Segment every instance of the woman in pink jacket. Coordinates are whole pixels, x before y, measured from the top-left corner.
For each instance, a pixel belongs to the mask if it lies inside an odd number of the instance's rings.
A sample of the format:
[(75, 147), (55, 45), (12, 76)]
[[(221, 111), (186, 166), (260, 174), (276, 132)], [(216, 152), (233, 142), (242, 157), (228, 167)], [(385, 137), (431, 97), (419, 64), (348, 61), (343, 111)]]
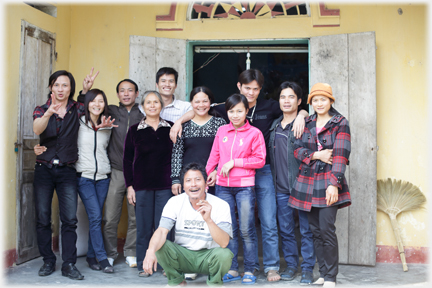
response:
[[(206, 167), (206, 171), (209, 176), (208, 183), (213, 186), (216, 181), (215, 195), (224, 200), (230, 205), (233, 233), (233, 237), (230, 241), (228, 247), (234, 255), (230, 270), (223, 277), (223, 282), (228, 282), (241, 279), (238, 272), (238, 234), (239, 230), (243, 241), (244, 259), (244, 275), (241, 284), (253, 284), (257, 281), (253, 273), (257, 255), (255, 221), (254, 213), (255, 207), (255, 195), (254, 191), (255, 179), (255, 169), (261, 168), (265, 165), (266, 151), (264, 138), (260, 130), (250, 125), (246, 118), (249, 108), (247, 98), (240, 94), (233, 94), (226, 100), (225, 107), (231, 124), (222, 126), (218, 129)], [(239, 215), (239, 224), (237, 224), (235, 213), (235, 205)]]

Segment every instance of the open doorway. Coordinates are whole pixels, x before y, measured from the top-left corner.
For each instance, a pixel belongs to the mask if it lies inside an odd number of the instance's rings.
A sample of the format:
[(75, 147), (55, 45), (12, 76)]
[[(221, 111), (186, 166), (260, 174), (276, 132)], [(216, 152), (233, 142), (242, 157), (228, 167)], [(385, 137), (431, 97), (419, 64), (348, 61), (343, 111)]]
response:
[[(258, 69), (264, 75), (265, 81), (258, 98), (278, 100), (277, 90), (280, 84), (284, 81), (295, 81), (303, 88), (303, 101), (308, 93), (309, 85), (309, 64), (308, 45), (307, 42), (303, 44), (275, 44), (247, 45), (243, 44), (227, 45), (193, 45), (193, 79), (192, 87), (204, 85), (210, 88), (215, 96), (215, 101), (219, 103), (224, 102), (227, 97), (234, 93), (238, 93), (237, 84), (239, 74), (247, 69), (248, 63), (250, 63), (250, 69)], [(304, 101), (302, 109), (308, 109)]]

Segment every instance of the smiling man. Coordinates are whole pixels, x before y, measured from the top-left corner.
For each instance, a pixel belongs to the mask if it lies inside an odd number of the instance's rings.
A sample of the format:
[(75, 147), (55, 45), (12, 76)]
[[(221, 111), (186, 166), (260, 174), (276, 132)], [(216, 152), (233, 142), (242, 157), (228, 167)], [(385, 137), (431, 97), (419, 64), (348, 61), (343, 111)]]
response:
[[(185, 285), (185, 273), (198, 273), (208, 275), (207, 284), (213, 286), (219, 286), (223, 285), (222, 278), (228, 271), (231, 265), (233, 254), (229, 249), (225, 248), (232, 237), (232, 231), (230, 209), (228, 203), (217, 197), (206, 192), (207, 175), (203, 166), (196, 163), (190, 163), (182, 169), (181, 178), (185, 193), (171, 198), (164, 207), (159, 226), (152, 236), (143, 264), (143, 270), (151, 275), (156, 270), (158, 261), (165, 271), (170, 286)], [(167, 234), (175, 225), (175, 242), (167, 241)]]

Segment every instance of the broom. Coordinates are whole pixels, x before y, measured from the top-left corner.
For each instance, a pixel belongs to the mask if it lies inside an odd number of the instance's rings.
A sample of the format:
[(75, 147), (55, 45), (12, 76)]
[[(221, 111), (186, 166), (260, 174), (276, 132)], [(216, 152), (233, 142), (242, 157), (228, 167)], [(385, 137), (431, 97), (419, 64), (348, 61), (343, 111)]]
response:
[(386, 180), (381, 179), (377, 181), (377, 208), (385, 213), (389, 215), (400, 255), (404, 272), (408, 271), (404, 251), (403, 245), (400, 234), (400, 229), (396, 217), (399, 213), (419, 209), (426, 201), (425, 197), (418, 187), (409, 182), (387, 178)]

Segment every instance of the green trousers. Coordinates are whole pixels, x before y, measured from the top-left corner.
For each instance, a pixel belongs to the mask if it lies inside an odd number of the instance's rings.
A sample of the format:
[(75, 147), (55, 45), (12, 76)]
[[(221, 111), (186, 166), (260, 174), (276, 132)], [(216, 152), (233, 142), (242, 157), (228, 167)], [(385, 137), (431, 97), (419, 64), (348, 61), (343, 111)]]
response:
[(156, 252), (156, 256), (159, 263), (165, 271), (168, 279), (168, 284), (171, 286), (179, 285), (185, 278), (184, 273), (195, 273), (208, 275), (207, 282), (208, 286), (222, 286), (223, 284), (222, 278), (229, 270), (232, 263), (233, 253), (227, 248), (222, 248), (204, 249), (197, 251), (189, 250), (177, 244), (167, 240), (163, 246)]

